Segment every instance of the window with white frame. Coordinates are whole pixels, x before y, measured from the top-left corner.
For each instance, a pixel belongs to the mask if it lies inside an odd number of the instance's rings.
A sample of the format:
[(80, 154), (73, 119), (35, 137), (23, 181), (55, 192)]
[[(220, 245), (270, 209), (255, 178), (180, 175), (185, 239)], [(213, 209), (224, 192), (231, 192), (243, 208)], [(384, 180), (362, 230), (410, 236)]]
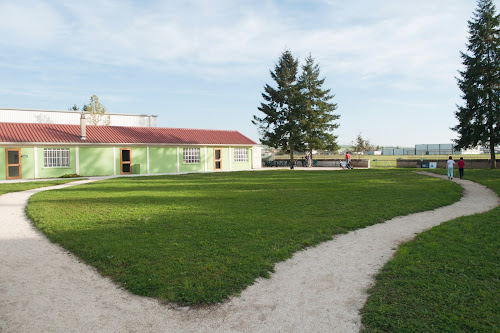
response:
[(44, 148), (44, 167), (48, 168), (57, 167), (70, 167), (69, 154), (69, 148)]
[(234, 151), (234, 161), (237, 162), (248, 162), (248, 149), (246, 148), (235, 148)]
[(193, 164), (200, 163), (200, 148), (184, 148), (183, 151), (183, 160), (184, 164)]

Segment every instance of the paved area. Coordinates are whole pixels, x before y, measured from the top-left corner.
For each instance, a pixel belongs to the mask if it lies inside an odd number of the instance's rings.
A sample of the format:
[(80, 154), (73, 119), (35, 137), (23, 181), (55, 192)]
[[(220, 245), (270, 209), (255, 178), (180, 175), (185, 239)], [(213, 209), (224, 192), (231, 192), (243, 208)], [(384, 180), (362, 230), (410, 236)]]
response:
[[(24, 208), (31, 195), (45, 189), (39, 189), (7, 194), (0, 197), (0, 332), (7, 332), (328, 332), (358, 332), (360, 328), (359, 310), (366, 301), (366, 291), (373, 283), (372, 277), (391, 258), (399, 244), (412, 239), (416, 234), (450, 219), (486, 211), (497, 206), (500, 200), (495, 193), (483, 186), (468, 181), (454, 180), (464, 188), (464, 196), (458, 203), (431, 211), (395, 218), (389, 221), (337, 237), (316, 247), (297, 253), (290, 259), (276, 265), (276, 272), (268, 279), (260, 279), (240, 295), (225, 303), (202, 308), (183, 308), (161, 304), (155, 300), (132, 295), (121, 289), (57, 245), (50, 243), (25, 217)], [(84, 180), (54, 187), (61, 188), (93, 181)]]

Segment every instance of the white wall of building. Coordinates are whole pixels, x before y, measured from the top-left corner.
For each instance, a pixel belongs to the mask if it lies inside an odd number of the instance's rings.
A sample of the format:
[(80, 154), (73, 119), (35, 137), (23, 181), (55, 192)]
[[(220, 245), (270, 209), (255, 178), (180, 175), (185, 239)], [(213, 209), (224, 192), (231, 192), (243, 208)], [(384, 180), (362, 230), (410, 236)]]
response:
[[(79, 125), (81, 112), (77, 111), (38, 110), (30, 109), (16, 109), (0, 108), (0, 122), (34, 123), (46, 123)], [(108, 113), (110, 120), (110, 125), (115, 126), (151, 127), (157, 127), (157, 115), (120, 114)]]
[(262, 158), (261, 147), (255, 146), (253, 147), (252, 148), (252, 169), (258, 169), (262, 168)]

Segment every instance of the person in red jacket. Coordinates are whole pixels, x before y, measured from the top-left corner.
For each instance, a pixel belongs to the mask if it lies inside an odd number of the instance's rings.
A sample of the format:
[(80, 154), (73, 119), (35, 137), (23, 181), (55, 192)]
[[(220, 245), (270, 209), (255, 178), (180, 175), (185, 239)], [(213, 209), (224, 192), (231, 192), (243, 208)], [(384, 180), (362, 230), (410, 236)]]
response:
[(352, 169), (351, 162), (351, 156), (349, 152), (346, 152), (345, 156), (346, 158), (346, 165), (347, 169)]
[(460, 179), (463, 179), (464, 175), (464, 171), (465, 161), (464, 162), (463, 157), (460, 157), (460, 159), (457, 164), (458, 164), (459, 172)]

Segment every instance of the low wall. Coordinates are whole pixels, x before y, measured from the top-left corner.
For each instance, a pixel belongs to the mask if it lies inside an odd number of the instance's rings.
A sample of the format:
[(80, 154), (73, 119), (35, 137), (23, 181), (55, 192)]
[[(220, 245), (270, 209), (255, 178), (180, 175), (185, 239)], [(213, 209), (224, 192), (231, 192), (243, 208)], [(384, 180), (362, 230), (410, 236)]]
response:
[[(340, 167), (341, 160), (337, 159), (322, 159), (320, 160), (314, 160), (314, 167)], [(370, 168), (370, 160), (365, 160), (351, 159), (351, 163), (352, 167), (356, 168)], [(275, 159), (271, 165), (266, 166), (288, 166), (289, 159)], [(296, 160), (296, 166), (300, 167), (305, 166), (305, 160)]]
[[(446, 160), (420, 160), (422, 159), (414, 160), (406, 160), (400, 159), (402, 160), (397, 160), (397, 168), (422, 168), (422, 163), (437, 162), (437, 168), (446, 168)], [(486, 169), (490, 168), (490, 161), (486, 159), (464, 159), (465, 163), (465, 169)], [(497, 165), (499, 165), (500, 160), (496, 160)], [(457, 162), (459, 160), (454, 161)], [(457, 168), (456, 163), (455, 166)]]
[(370, 160), (363, 160), (351, 159), (351, 164), (353, 167), (366, 168), (370, 168)]

